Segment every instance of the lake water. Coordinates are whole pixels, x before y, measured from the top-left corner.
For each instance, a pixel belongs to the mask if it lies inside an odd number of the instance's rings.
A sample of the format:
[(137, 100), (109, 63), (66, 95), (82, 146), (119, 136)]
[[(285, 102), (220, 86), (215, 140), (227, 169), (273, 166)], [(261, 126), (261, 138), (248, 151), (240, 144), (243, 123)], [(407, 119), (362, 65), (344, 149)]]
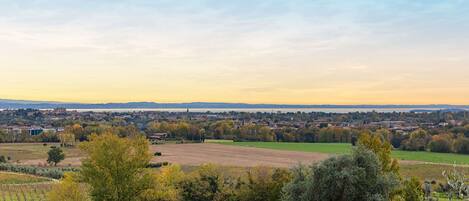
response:
[[(253, 113), (258, 112), (263, 112), (274, 113), (279, 112), (283, 113), (292, 112), (315, 112), (338, 113), (361, 112), (372, 112), (372, 111), (389, 113), (390, 112), (409, 112), (413, 110), (432, 110), (437, 111), (445, 108), (277, 108), (279, 109), (273, 108), (191, 108), (188, 112), (211, 112), (215, 113), (228, 112), (234, 111), (235, 112), (249, 112)], [(84, 112), (90, 111), (97, 112), (122, 112), (145, 111), (151, 111), (174, 112), (185, 112), (188, 110), (184, 108), (150, 108), (152, 109), (145, 108), (140, 109), (67, 109), (70, 111), (77, 110), (75, 111)]]

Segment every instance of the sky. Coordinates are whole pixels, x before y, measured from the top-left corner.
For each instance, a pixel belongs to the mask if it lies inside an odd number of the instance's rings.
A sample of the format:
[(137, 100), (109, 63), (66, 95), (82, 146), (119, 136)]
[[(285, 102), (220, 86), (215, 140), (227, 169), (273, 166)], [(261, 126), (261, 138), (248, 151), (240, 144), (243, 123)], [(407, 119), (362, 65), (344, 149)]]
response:
[(147, 0), (46, 0), (0, 0), (0, 99), (42, 100), (93, 103), (140, 101), (169, 102), (225, 102), (303, 104), (469, 104), (469, 0), (382, 0), (304, 0), (274, 1), (243, 0), (231, 1), (209, 0), (205, 1)]

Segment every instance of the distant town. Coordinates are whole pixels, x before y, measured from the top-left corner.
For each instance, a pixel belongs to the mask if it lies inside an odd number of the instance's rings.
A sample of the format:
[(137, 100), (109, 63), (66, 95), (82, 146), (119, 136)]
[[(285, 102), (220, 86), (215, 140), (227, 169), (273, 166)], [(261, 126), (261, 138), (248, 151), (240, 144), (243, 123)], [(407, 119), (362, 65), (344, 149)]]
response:
[(186, 121), (190, 122), (209, 121), (229, 121), (233, 122), (234, 127), (240, 127), (247, 124), (253, 124), (261, 126), (265, 126), (273, 130), (285, 128), (298, 129), (308, 128), (312, 127), (317, 128), (329, 127), (348, 128), (368, 128), (372, 129), (381, 128), (385, 128), (397, 133), (408, 133), (420, 128), (427, 129), (431, 129), (462, 126), (468, 124), (469, 111), (463, 112), (438, 111), (430, 112), (411, 112), (407, 113), (403, 112), (386, 113), (370, 112), (360, 112), (344, 114), (339, 114), (319, 112), (303, 113), (305, 112), (285, 113), (272, 113), (224, 112), (220, 113), (206, 112), (202, 113), (198, 112), (161, 112), (154, 111), (112, 112), (91, 112), (93, 111), (80, 112), (63, 108), (57, 108), (50, 110), (26, 109), (17, 109), (0, 111), (0, 128), (6, 132), (18, 134), (23, 133), (27, 133), (31, 135), (39, 135), (42, 133), (49, 133), (62, 132), (67, 125), (79, 122), (84, 123), (109, 121), (110, 120), (119, 121), (121, 125), (133, 125), (142, 130), (145, 130), (147, 124), (154, 121), (164, 121), (171, 122)]
[(177, 140), (202, 141), (206, 139), (225, 139), (239, 141), (268, 141), (291, 142), (353, 142), (360, 133), (366, 132), (385, 131), (388, 139), (395, 148), (410, 148), (414, 143), (409, 135), (415, 132), (424, 132), (422, 149), (426, 150), (433, 136), (452, 134), (449, 139), (454, 140), (469, 137), (469, 111), (456, 111), (444, 110), (429, 112), (361, 112), (339, 113), (311, 112), (221, 112), (217, 113), (209, 112), (181, 112), (136, 111), (128, 112), (80, 112), (63, 108), (58, 108), (50, 110), (26, 109), (0, 110), (0, 142), (58, 142), (60, 133), (73, 133), (76, 140), (85, 141), (90, 134), (102, 132), (109, 128), (117, 128), (123, 137), (135, 132), (140, 133), (150, 138)]

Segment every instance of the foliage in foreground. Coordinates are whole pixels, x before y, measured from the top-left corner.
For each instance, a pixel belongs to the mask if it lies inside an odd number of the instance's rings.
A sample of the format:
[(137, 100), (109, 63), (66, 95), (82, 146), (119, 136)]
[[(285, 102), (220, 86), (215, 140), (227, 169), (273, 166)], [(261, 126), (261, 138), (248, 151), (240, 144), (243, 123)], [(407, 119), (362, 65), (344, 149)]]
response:
[(404, 181), (403, 184), (401, 195), (402, 199), (406, 201), (420, 201), (424, 199), (424, 194), (421, 183), (417, 178), (413, 177), (411, 179), (407, 180)]
[(384, 172), (392, 172), (396, 174), (399, 174), (399, 166), (397, 160), (391, 158), (392, 145), (388, 142), (383, 139), (384, 137), (377, 134), (372, 135), (365, 133), (360, 136), (359, 141), (360, 142), (358, 142), (360, 146), (371, 151), (376, 154), (380, 163), (381, 163), (381, 170)]
[(376, 138), (369, 136), (368, 141), (361, 139), (357, 148), (353, 150), (352, 154), (334, 157), (312, 166), (298, 166), (291, 170), (262, 167), (251, 168), (242, 174), (231, 174), (221, 167), (213, 165), (203, 165), (189, 173), (182, 172), (180, 167), (172, 165), (163, 167), (157, 172), (151, 172), (148, 166), (151, 155), (148, 150), (148, 142), (139, 136), (122, 137), (109, 133), (98, 136), (94, 134), (89, 142), (85, 142), (80, 146), (89, 156), (83, 161), (82, 170), (72, 177), (67, 177), (49, 194), (50, 200), (71, 200), (72, 195), (77, 196), (75, 200), (112, 201), (116, 200), (143, 201), (313, 201), (325, 200), (336, 201), (382, 201), (386, 200), (399, 201), (405, 201), (422, 200), (423, 190), (420, 182), (415, 178), (401, 182), (399, 178), (398, 166), (390, 157), (389, 144)]
[(453, 170), (449, 171), (443, 171), (443, 175), (446, 179), (447, 190), (448, 196), (450, 199), (454, 197), (454, 198), (463, 199), (469, 198), (469, 188), (468, 181), (463, 173), (457, 170), (455, 166), (454, 165)]
[(88, 194), (88, 189), (85, 185), (80, 183), (76, 181), (76, 175), (72, 173), (67, 173), (61, 181), (60, 185), (54, 185), (51, 190), (47, 195), (49, 201), (90, 201), (91, 199)]
[(85, 142), (80, 145), (81, 149), (89, 156), (83, 160), (80, 174), (82, 181), (90, 185), (91, 189), (91, 195), (95, 201), (128, 201), (137, 200), (138, 196), (147, 190), (151, 188), (153, 177), (146, 168), (151, 158), (149, 151), (149, 145), (147, 140), (140, 136), (135, 136), (131, 138), (121, 138), (110, 133), (106, 133), (101, 135), (92, 135), (89, 142)]
[(399, 180), (397, 175), (391, 172), (385, 172), (381, 171), (381, 164), (376, 155), (372, 152), (364, 148), (360, 147), (353, 151), (352, 155), (344, 155), (328, 159), (319, 164), (307, 168), (303, 166), (296, 168), (292, 182), (288, 183), (284, 188), (284, 201), (321, 201), (325, 200), (346, 201), (358, 201), (367, 200), (372, 201), (385, 200), (389, 200), (392, 192), (397, 188)]

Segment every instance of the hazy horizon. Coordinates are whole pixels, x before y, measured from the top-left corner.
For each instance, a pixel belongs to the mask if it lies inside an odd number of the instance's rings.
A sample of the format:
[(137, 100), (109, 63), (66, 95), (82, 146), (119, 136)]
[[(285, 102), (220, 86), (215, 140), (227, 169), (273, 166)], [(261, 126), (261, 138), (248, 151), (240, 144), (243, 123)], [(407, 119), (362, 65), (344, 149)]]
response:
[(367, 104), (440, 104), (469, 105), (469, 56), (469, 1), (370, 1), (307, 1), (303, 0), (281, 1), (157, 1), (147, 0), (125, 1), (28, 1), (3, 0), (0, 9), (0, 98), (7, 99), (92, 103), (149, 101), (162, 103), (205, 102), (288, 104), (331, 104), (344, 105)]
[(391, 103), (387, 104), (331, 104), (327, 103), (309, 104), (299, 104), (277, 103), (271, 103), (267, 102), (261, 103), (256, 103), (234, 102), (221, 102), (199, 101), (177, 102), (167, 102), (145, 101), (135, 101), (113, 102), (108, 102), (104, 101), (100, 102), (70, 102), (50, 100), (35, 100), (13, 99), (6, 99), (0, 97), (0, 103), (5, 102), (20, 103), (24, 102), (26, 104), (37, 104), (41, 103), (54, 104), (110, 104), (116, 104), (139, 103), (146, 103), (169, 104), (188, 104), (192, 103), (221, 104), (236, 104), (259, 105), (271, 105), (294, 106), (352, 106), (410, 106), (465, 106), (469, 106), (469, 104), (449, 104), (445, 103), (427, 104), (395, 104)]

